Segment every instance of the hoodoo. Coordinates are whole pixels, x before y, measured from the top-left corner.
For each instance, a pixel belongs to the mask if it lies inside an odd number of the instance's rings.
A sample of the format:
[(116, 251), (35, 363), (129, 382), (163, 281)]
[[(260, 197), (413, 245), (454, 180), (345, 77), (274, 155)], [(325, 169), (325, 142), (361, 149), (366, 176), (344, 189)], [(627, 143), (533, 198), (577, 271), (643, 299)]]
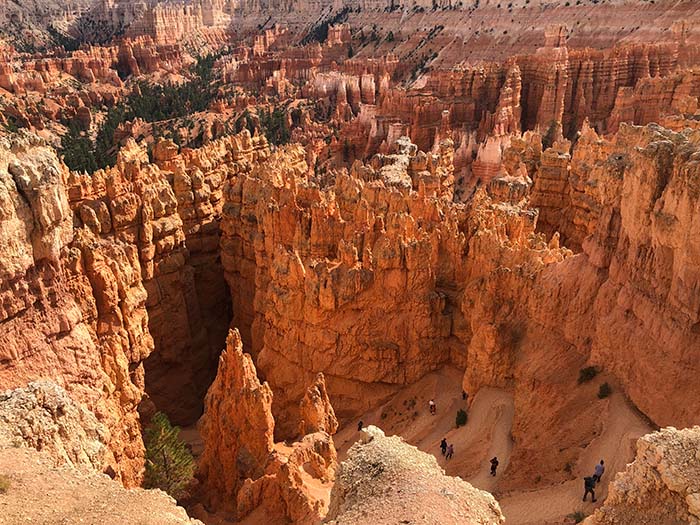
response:
[(462, 523), (530, 525), (639, 523), (696, 524), (700, 518), (697, 426), (700, 422), (700, 50), (700, 6), (695, 0), (406, 0), (271, 1), (231, 0), (74, 0), (0, 4), (0, 508), (7, 523), (243, 524)]

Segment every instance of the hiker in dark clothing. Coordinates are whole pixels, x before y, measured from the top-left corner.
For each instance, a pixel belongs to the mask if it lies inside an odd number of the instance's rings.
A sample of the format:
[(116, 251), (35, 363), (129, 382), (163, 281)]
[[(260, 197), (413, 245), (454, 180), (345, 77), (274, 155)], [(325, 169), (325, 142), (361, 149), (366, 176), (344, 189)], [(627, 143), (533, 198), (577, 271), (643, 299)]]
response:
[(586, 501), (586, 498), (589, 492), (592, 498), (591, 502), (596, 502), (594, 490), (596, 482), (595, 478), (592, 476), (584, 478), (584, 486), (585, 490), (583, 498), (583, 501)]
[(363, 429), (363, 422), (361, 419), (358, 423), (358, 425), (357, 430), (360, 431)]
[(599, 465), (598, 463), (595, 467), (595, 472), (593, 476), (594, 480), (595, 478), (596, 483), (599, 483), (605, 470), (604, 462), (605, 461), (601, 459)]
[(496, 476), (496, 471), (499, 464), (497, 457), (495, 457), (490, 460), (491, 467), (491, 471), (490, 472), (492, 476)]
[(454, 447), (452, 443), (447, 446), (446, 459), (451, 459), (453, 455), (454, 451)]
[(462, 399), (466, 401), (468, 397), (468, 394), (464, 391), (462, 391)]
[(446, 454), (447, 444), (446, 440), (447, 439), (443, 438), (440, 444), (440, 448), (443, 456)]

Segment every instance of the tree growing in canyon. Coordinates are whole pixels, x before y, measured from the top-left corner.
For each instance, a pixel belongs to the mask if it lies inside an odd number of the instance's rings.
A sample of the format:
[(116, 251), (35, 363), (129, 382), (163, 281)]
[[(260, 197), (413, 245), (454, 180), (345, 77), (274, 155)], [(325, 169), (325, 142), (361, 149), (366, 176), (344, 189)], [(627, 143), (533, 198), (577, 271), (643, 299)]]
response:
[(153, 417), (150, 424), (145, 432), (146, 460), (146, 469), (144, 483), (145, 488), (160, 488), (177, 499), (183, 496), (194, 475), (195, 467), (194, 459), (179, 436), (180, 429), (171, 425), (167, 416), (161, 412), (157, 412)]

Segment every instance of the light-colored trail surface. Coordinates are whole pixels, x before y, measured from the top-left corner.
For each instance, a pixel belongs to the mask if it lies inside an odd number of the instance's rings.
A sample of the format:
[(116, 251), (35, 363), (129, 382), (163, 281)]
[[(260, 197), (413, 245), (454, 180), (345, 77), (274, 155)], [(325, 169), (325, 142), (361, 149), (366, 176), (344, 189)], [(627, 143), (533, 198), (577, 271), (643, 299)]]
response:
[[(567, 517), (578, 510), (588, 515), (607, 497), (607, 483), (634, 458), (634, 444), (638, 437), (654, 430), (621, 394), (615, 393), (609, 398), (607, 408), (601, 411), (601, 432), (581, 453), (578, 464), (573, 467), (574, 480), (530, 491), (526, 490), (499, 494), (499, 480), (507, 469), (513, 444), (511, 433), (514, 411), (512, 394), (494, 388), (482, 388), (470, 402), (467, 425), (455, 429), (455, 417), (458, 409), (468, 407), (461, 395), (461, 372), (450, 367), (430, 374), (413, 385), (408, 386), (383, 405), (359, 418), (365, 425), (374, 424), (383, 429), (387, 435), (400, 435), (409, 443), (435, 456), (448, 474), (462, 477), (478, 488), (495, 493), (509, 525), (550, 525), (567, 523)], [(606, 461), (606, 472), (596, 491), (598, 503), (582, 502), (584, 476), (591, 475), (600, 458)], [(357, 420), (345, 424), (335, 437), (340, 460), (344, 459), (347, 450), (358, 437)], [(440, 453), (439, 442), (444, 437), (455, 446), (454, 459), (446, 460)], [(491, 476), (489, 460), (496, 455), (500, 461), (496, 478)], [(437, 404), (437, 415), (429, 414), (428, 401), (432, 398)]]
[[(614, 393), (609, 400), (609, 408), (604, 416), (603, 429), (600, 435), (590, 443), (582, 453), (574, 472), (576, 479), (562, 484), (528, 492), (512, 493), (499, 498), (499, 502), (509, 525), (538, 525), (562, 523), (562, 518), (580, 510), (589, 516), (596, 507), (601, 505), (607, 495), (607, 486), (617, 472), (624, 470), (626, 464), (634, 459), (634, 446), (638, 438), (654, 430), (637, 412), (620, 393)], [(596, 489), (597, 504), (591, 504), (589, 495), (587, 503), (582, 502), (583, 490), (583, 476), (593, 475), (594, 467), (603, 458), (606, 464), (606, 470), (602, 480)]]
[[(462, 399), (461, 390), (462, 373), (456, 369), (446, 368), (430, 374), (402, 391), (382, 406), (364, 415), (361, 419), (365, 425), (373, 424), (379, 426), (389, 435), (400, 435), (409, 443), (428, 453), (434, 454), (448, 475), (463, 477), (477, 487), (487, 490), (493, 490), (501, 474), (507, 466), (512, 444), (510, 433), (514, 411), (512, 395), (499, 389), (483, 388), (471, 401), (471, 407), (467, 408), (468, 402)], [(344, 458), (348, 448), (358, 437), (357, 422), (348, 422), (335, 437), (340, 459)], [(443, 436), (454, 448), (454, 456), (449, 461), (442, 456), (439, 446)], [(468, 411), (468, 423), (456, 429), (456, 415), (460, 408)], [(500, 462), (498, 477), (491, 477), (489, 459), (496, 455)], [(438, 412), (434, 415), (429, 414), (428, 401), (434, 398)]]

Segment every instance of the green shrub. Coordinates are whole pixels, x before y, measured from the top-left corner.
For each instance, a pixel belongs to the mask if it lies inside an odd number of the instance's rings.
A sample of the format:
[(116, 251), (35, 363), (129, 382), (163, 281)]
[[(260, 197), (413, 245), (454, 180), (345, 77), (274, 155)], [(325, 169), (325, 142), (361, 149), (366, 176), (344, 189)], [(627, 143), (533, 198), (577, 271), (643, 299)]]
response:
[(154, 415), (150, 424), (146, 429), (144, 438), (146, 450), (145, 456), (146, 462), (146, 469), (144, 483), (145, 488), (159, 488), (176, 498), (182, 497), (193, 478), (195, 467), (194, 459), (179, 436), (180, 429), (171, 425), (166, 415), (159, 411)]
[(90, 139), (84, 132), (80, 130), (78, 123), (74, 121), (70, 123), (67, 131), (61, 139), (61, 150), (65, 164), (73, 171), (92, 173), (98, 168), (93, 149), (93, 145)]
[(460, 427), (466, 425), (468, 418), (467, 412), (463, 409), (459, 409), (457, 412), (456, 417), (456, 427)]
[(590, 381), (597, 375), (598, 371), (595, 366), (590, 366), (581, 369), (579, 375), (578, 384), (582, 384)]
[(0, 474), (0, 494), (6, 494), (9, 490), (11, 483), (9, 477), (3, 474)]
[(289, 142), (291, 135), (286, 123), (286, 112), (284, 108), (276, 107), (271, 112), (264, 110), (259, 113), (260, 125), (264, 134), (270, 143), (277, 145), (284, 145)]
[(609, 384), (606, 382), (600, 386), (598, 394), (598, 398), (603, 399), (607, 397), (612, 393), (612, 389)]
[(573, 519), (575, 523), (579, 523), (583, 521), (587, 516), (584, 512), (579, 510), (569, 515), (569, 518)]

